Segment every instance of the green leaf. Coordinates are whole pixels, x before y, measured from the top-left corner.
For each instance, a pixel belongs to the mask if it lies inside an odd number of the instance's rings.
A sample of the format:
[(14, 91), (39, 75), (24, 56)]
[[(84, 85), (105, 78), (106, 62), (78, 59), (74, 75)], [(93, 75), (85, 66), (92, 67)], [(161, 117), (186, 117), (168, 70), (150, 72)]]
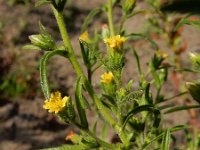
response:
[(140, 61), (139, 57), (135, 49), (133, 48), (131, 49), (136, 60), (138, 70), (139, 74), (142, 74), (141, 68)]
[(132, 13), (127, 15), (126, 17), (127, 19), (132, 17), (138, 14), (145, 14), (146, 11), (144, 10), (136, 10), (138, 11), (133, 11)]
[(200, 70), (196, 70), (189, 68), (181, 68), (179, 69), (175, 69), (175, 71), (179, 71), (182, 72), (182, 71), (196, 73), (200, 73)]
[[(153, 143), (153, 142), (158, 140), (162, 138), (164, 134), (164, 132), (162, 132), (162, 133), (158, 135), (158, 136), (154, 138), (149, 142), (144, 144), (142, 148), (143, 149), (144, 149)], [(179, 131), (185, 129), (189, 128), (188, 127), (184, 125), (180, 125), (176, 126), (172, 128), (170, 128), (170, 132), (172, 133), (173, 132)]]
[(92, 131), (95, 135), (96, 133), (97, 129), (96, 131), (97, 127), (98, 120), (96, 120), (93, 126)]
[(41, 58), (40, 63), (40, 81), (43, 93), (45, 97), (45, 99), (49, 99), (50, 95), (50, 93), (47, 77), (47, 68), (46, 70), (48, 60), (53, 56), (56, 55), (60, 55), (66, 57), (67, 57), (68, 53), (67, 55), (67, 51), (63, 50), (56, 50), (54, 51), (48, 52)]
[(158, 89), (162, 88), (161, 87), (161, 82), (158, 74), (155, 69), (152, 69), (151, 67), (151, 72), (157, 88)]
[(151, 105), (141, 105), (143, 106), (139, 106), (128, 112), (129, 113), (125, 116), (123, 125), (122, 129), (125, 127), (131, 117), (141, 112), (146, 111), (153, 112), (155, 116), (154, 125), (154, 126), (158, 126), (160, 122), (160, 115), (161, 115), (159, 110), (153, 107), (155, 106)]
[(170, 148), (170, 140), (171, 136), (170, 132), (170, 128), (166, 129), (166, 130), (163, 135), (161, 149), (164, 150), (169, 150)]
[(78, 145), (69, 145), (65, 144), (67, 145), (63, 145), (59, 147), (53, 148), (41, 149), (44, 150), (84, 150), (88, 149), (88, 147), (82, 144)]
[(176, 26), (175, 29), (175, 31), (179, 30), (177, 29), (184, 25), (191, 25), (198, 28), (199, 30), (200, 28), (200, 20), (196, 20), (194, 21), (190, 20), (190, 17), (193, 15), (190, 14), (188, 15), (181, 20), (179, 22)]
[(81, 32), (83, 32), (87, 29), (89, 25), (92, 21), (95, 16), (102, 11), (101, 10), (100, 8), (95, 8), (97, 9), (92, 10), (85, 19), (81, 29)]
[(46, 28), (45, 27), (41, 22), (40, 20), (38, 24), (39, 26), (39, 28), (43, 35), (44, 34), (48, 34), (49, 35)]
[(153, 101), (151, 96), (150, 95), (150, 83), (148, 83), (145, 89), (145, 99), (148, 103), (149, 104), (153, 104)]
[(90, 50), (88, 46), (87, 45), (86, 47), (87, 43), (83, 41), (79, 41), (80, 46), (81, 48), (81, 52), (84, 63), (88, 69), (89, 68), (91, 67), (89, 57), (88, 59), (89, 55), (89, 52)]
[(157, 44), (152, 40), (148, 37), (147, 36), (140, 33), (132, 33), (128, 35), (125, 36), (129, 38), (129, 39), (133, 39), (137, 40), (139, 38), (140, 39), (144, 39), (148, 41), (151, 45), (154, 50), (158, 50), (159, 48)]
[(106, 140), (107, 134), (107, 130), (108, 128), (106, 123), (105, 122), (102, 128), (102, 140), (106, 141), (107, 139)]
[(158, 109), (161, 110), (168, 109), (175, 106), (175, 104), (164, 104), (166, 105), (159, 106)]
[(35, 2), (35, 7), (38, 7), (46, 4), (50, 4), (51, 2), (51, 0), (37, 0), (36, 4)]
[(90, 136), (84, 135), (81, 142), (88, 147), (88, 149), (96, 148), (100, 146), (99, 145), (97, 141), (96, 142), (96, 138), (95, 140), (94, 138)]
[(200, 83), (198, 82), (186, 82), (186, 86), (190, 94), (193, 98), (195, 100), (199, 103), (200, 103)]
[[(163, 99), (162, 101), (158, 101), (157, 104), (160, 103), (162, 103), (168, 101), (177, 97), (179, 97), (188, 93), (187, 91), (183, 92), (182, 92), (178, 94), (168, 98)], [(170, 105), (171, 105), (171, 104), (170, 103)]]
[(86, 129), (88, 129), (88, 124), (86, 115), (85, 111), (86, 107), (85, 105), (85, 101), (82, 95), (82, 88), (83, 84), (82, 77), (79, 77), (79, 78), (76, 83), (76, 89), (75, 94), (76, 104), (80, 119), (82, 127)]
[(41, 48), (37, 46), (30, 44), (28, 44), (24, 46), (23, 45), (22, 49), (27, 50), (40, 50)]
[(174, 112), (181, 111), (185, 110), (192, 109), (200, 108), (200, 105), (193, 105), (189, 106), (179, 106), (171, 109), (164, 112), (164, 114), (173, 113)]

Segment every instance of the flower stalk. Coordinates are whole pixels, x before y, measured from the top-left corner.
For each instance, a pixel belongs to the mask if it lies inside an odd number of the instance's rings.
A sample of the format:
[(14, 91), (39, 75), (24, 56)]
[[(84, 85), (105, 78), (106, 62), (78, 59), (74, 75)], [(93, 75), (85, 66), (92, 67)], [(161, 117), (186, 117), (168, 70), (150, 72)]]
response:
[(92, 87), (87, 80), (77, 60), (71, 44), (69, 38), (67, 30), (65, 26), (65, 25), (62, 14), (59, 12), (52, 6), (53, 11), (57, 21), (59, 28), (64, 44), (64, 45), (67, 49), (66, 50), (68, 51), (69, 55), (70, 56), (68, 56), (71, 63), (76, 72), (79, 77), (82, 76), (83, 80), (86, 84), (86, 87), (89, 94), (94, 101), (97, 106), (97, 107), (101, 113), (105, 116), (106, 119), (114, 128), (115, 124), (115, 120), (114, 120), (106, 109), (98, 98), (94, 91)]
[(110, 32), (110, 36), (114, 36), (115, 34), (114, 29), (113, 16), (113, 5), (112, 0), (108, 0), (108, 20)]

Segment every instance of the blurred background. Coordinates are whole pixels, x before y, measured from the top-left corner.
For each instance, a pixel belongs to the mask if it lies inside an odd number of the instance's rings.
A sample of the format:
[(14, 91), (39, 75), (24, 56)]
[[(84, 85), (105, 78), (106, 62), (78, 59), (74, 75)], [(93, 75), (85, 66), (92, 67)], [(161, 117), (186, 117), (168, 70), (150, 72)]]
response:
[[(39, 34), (38, 22), (40, 21), (57, 40), (59, 42), (61, 40), (57, 26), (53, 15), (48, 6), (43, 6), (35, 9), (34, 0), (0, 0), (0, 91), (0, 150), (32, 150), (40, 148), (54, 147), (67, 142), (65, 138), (70, 131), (75, 129), (61, 122), (51, 115), (46, 112), (42, 107), (44, 101), (40, 86), (39, 71), (39, 61), (44, 52), (42, 51), (25, 50), (21, 48), (29, 42), (28, 36), (34, 34)], [(65, 19), (72, 43), (78, 57), (80, 57), (80, 50), (78, 40), (81, 26), (85, 18), (92, 8), (96, 8), (102, 4), (107, 0), (69, 0), (65, 12)], [(50, 84), (52, 91), (59, 90), (64, 95), (73, 95), (73, 84), (76, 78), (75, 74), (68, 61), (63, 58), (55, 57), (49, 61), (48, 70)], [(158, 44), (160, 48), (165, 50), (173, 57), (174, 53), (159, 34), (156, 28), (152, 28), (150, 19), (152, 16), (148, 14), (139, 14), (126, 22), (127, 31), (139, 33), (140, 32), (148, 34)], [(182, 50), (180, 53), (181, 65), (187, 67), (191, 64), (188, 58), (189, 51), (200, 51), (200, 30), (187, 25), (182, 28), (179, 34), (180, 42), (178, 47)], [(200, 10), (199, 8), (200, 4), (198, 0), (194, 1), (180, 0), (162, 0), (162, 11), (170, 16), (171, 20), (176, 20), (189, 13), (195, 13), (194, 18), (198, 17)], [(198, 116), (190, 116), (195, 115), (200, 112), (194, 112), (184, 111), (166, 117), (165, 122), (166, 126), (182, 124), (194, 124), (198, 127)], [(184, 81), (189, 81), (197, 77), (189, 75), (180, 75), (172, 72), (169, 76), (170, 80), (167, 83), (164, 90), (170, 97), (179, 92)], [(129, 44), (135, 45), (141, 59), (142, 65), (145, 69), (150, 58), (153, 55), (151, 46), (143, 40), (139, 40)], [(135, 75), (137, 70), (133, 66), (135, 62), (128, 51), (127, 53), (127, 64), (125, 68), (125, 73), (124, 80), (125, 82), (133, 78), (135, 82), (139, 78)], [(94, 18), (93, 23), (88, 30), (92, 33), (96, 29), (101, 29), (101, 26), (107, 22), (105, 14)], [(182, 99), (177, 99), (172, 102), (176, 104), (182, 104), (193, 103), (187, 96)], [(144, 0), (138, 0), (137, 4), (139, 8), (144, 9), (149, 7)], [(120, 12), (116, 7), (114, 20), (118, 23)], [(94, 78), (94, 83), (98, 85), (99, 79), (98, 72)], [(92, 121), (95, 116), (94, 114), (89, 114)], [(108, 138), (112, 139), (111, 134)]]

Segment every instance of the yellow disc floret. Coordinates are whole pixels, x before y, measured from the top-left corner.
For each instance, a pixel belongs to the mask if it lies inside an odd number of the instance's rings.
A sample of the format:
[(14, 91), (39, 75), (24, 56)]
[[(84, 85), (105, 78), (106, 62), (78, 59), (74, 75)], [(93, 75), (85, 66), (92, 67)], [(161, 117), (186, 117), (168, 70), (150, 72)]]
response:
[(112, 73), (113, 72), (109, 72), (107, 73), (103, 73), (105, 74), (101, 75), (101, 83), (103, 83), (108, 84), (112, 82), (114, 77)]
[(165, 51), (159, 50), (155, 52), (156, 56), (159, 58), (163, 58), (164, 59), (168, 57), (168, 55)]
[(44, 109), (48, 109), (48, 111), (52, 113), (53, 112), (57, 113), (56, 114), (62, 110), (66, 105), (68, 100), (69, 100), (69, 97), (66, 96), (62, 98), (61, 95), (61, 93), (59, 92), (54, 92), (56, 93), (52, 93), (50, 98), (44, 101), (43, 109), (44, 107)]
[(121, 47), (126, 40), (126, 38), (124, 37), (119, 36), (121, 35), (117, 35), (106, 39), (104, 39), (104, 43), (106, 43), (110, 48), (117, 49), (121, 48)]
[(87, 31), (84, 32), (80, 35), (79, 40), (86, 42), (88, 42), (89, 44), (90, 40), (89, 35)]

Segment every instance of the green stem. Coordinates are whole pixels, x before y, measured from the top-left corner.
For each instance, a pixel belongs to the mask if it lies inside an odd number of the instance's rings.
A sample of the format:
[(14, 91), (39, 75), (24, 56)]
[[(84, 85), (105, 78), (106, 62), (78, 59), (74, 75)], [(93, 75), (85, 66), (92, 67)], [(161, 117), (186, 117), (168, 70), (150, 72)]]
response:
[(113, 36), (115, 35), (114, 30), (113, 17), (113, 9), (112, 0), (108, 0), (108, 18), (110, 33), (110, 35)]
[(115, 125), (115, 121), (108, 111), (104, 106), (100, 100), (98, 98), (93, 89), (93, 88), (87, 80), (86, 77), (83, 72), (77, 60), (71, 44), (66, 27), (65, 26), (64, 20), (61, 12), (59, 12), (52, 6), (53, 11), (56, 18), (61, 35), (64, 43), (64, 45), (67, 49), (69, 55), (68, 57), (72, 65), (78, 76), (82, 76), (86, 86), (88, 92), (91, 97), (94, 101), (97, 107), (103, 115), (108, 122), (114, 127)]
[(75, 126), (85, 133), (89, 135), (96, 140), (101, 147), (104, 147), (115, 150), (116, 146), (115, 146), (100, 139), (94, 134), (89, 130), (87, 129), (82, 128), (82, 126), (76, 122), (73, 122), (72, 120), (71, 124), (75, 125)]
[(56, 18), (59, 29), (64, 43), (64, 47), (65, 46), (67, 51), (69, 55), (69, 59), (72, 65), (78, 76), (79, 76), (83, 75), (83, 72), (77, 60), (71, 44), (68, 34), (64, 21), (62, 13), (57, 11), (53, 6), (52, 7), (55, 17)]
[(115, 150), (116, 148), (116, 146), (108, 143), (104, 141), (103, 141), (97, 137), (96, 138), (96, 134), (95, 136), (91, 131), (87, 130), (89, 131), (86, 131), (86, 133), (95, 139), (98, 143), (104, 147), (108, 147), (107, 148)]
[[(64, 46), (68, 49), (66, 49), (68, 53), (68, 57), (72, 65), (78, 76), (82, 76), (84, 83), (85, 81), (85, 86), (90, 96), (94, 101), (98, 109), (102, 114), (105, 117), (106, 121), (110, 123), (111, 125), (119, 135), (122, 140), (122, 142), (126, 144), (130, 142), (128, 141), (126, 135), (116, 123), (112, 116), (106, 107), (104, 106), (95, 93), (93, 88), (91, 84), (89, 83), (78, 62), (72, 47), (68, 34), (64, 21), (62, 13), (57, 11), (52, 5), (52, 8), (56, 19), (64, 44)], [(109, 13), (111, 24), (111, 32), (113, 36), (114, 34), (114, 30), (112, 20), (112, 0), (109, 1), (110, 10)]]
[(91, 68), (87, 68), (87, 71), (88, 81), (91, 85), (92, 83), (92, 72)]

